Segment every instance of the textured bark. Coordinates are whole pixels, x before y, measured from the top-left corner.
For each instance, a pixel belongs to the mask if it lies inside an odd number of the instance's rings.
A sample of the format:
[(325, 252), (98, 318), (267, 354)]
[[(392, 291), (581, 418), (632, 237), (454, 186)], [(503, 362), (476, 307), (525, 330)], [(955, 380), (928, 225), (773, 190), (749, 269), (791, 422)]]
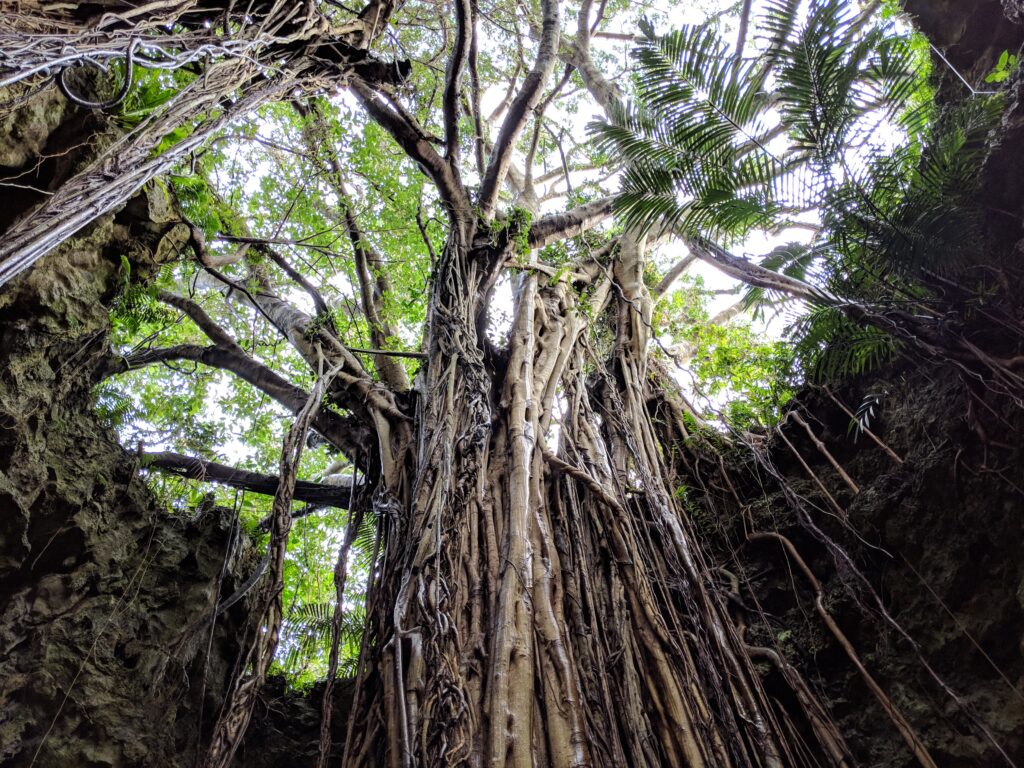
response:
[[(648, 377), (646, 358), (651, 301), (643, 285), (644, 241), (624, 237), (615, 269), (612, 308), (618, 336), (610, 365), (584, 375), (586, 316), (606, 306), (607, 290), (596, 294), (599, 306), (584, 311), (577, 293), (564, 283), (543, 286), (533, 274), (518, 279), (509, 351), (488, 362), (476, 331), (494, 254), (465, 248), (454, 235), (441, 258), (431, 310), (428, 368), (414, 437), (405, 444), (424, 448), (404, 464), (412, 474), (377, 495), (391, 509), (384, 538), (388, 558), (370, 598), (371, 646), (364, 663), (346, 750), (346, 765), (552, 765), (709, 766), (802, 764), (784, 732), (719, 595), (706, 589), (713, 577), (668, 481), (663, 448), (645, 404), (664, 383)], [(557, 441), (548, 446), (557, 391), (565, 398)]]
[[(999, 764), (1000, 752), (1021, 759), (1020, 650), (991, 638), (1021, 633), (1018, 419), (985, 402), (1000, 419), (955, 415), (980, 397), (969, 389), (929, 393), (924, 378), (914, 380), (924, 404), (906, 412), (901, 430), (879, 430), (909, 460), (851, 449), (843, 436), (848, 416), (831, 414), (828, 435), (786, 434), (798, 458), (747, 450), (727, 463), (713, 441), (689, 441), (685, 402), (664, 370), (649, 359), (651, 299), (643, 282), (645, 242), (629, 233), (620, 238), (612, 269), (594, 271), (586, 298), (563, 280), (546, 281), (528, 267), (516, 278), (514, 327), (507, 352), (485, 341), (486, 303), (499, 270), (512, 256), (511, 238), (474, 214), (456, 172), (359, 79), (355, 93), (437, 182), (451, 209), (452, 231), (433, 280), (426, 365), (407, 409), (373, 381), (350, 351), (308, 331), (312, 321), (268, 290), (252, 298), (314, 362), (327, 350), (347, 366), (331, 398), (359, 406), (375, 426), (380, 467), (370, 474), (384, 555), (369, 593), (369, 624), (359, 680), (334, 717), (348, 732), (332, 744), (346, 765), (755, 766), (845, 765), (850, 751), (864, 764), (907, 765), (913, 758), (889, 723), (894, 708), (937, 764)], [(0, 761), (41, 765), (187, 765), (205, 744), (199, 703), (208, 716), (219, 709), (238, 627), (218, 625), (212, 644), (185, 630), (211, 614), (219, 591), (232, 590), (230, 522), (210, 515), (197, 525), (169, 519), (157, 510), (136, 477), (137, 466), (90, 415), (87, 390), (104, 369), (106, 310), (124, 252), (138, 274), (171, 256), (189, 236), (156, 186), (47, 256), (0, 295), (0, 347), (8, 359), (0, 383), (0, 570), (5, 609), (0, 624)], [(852, 501), (842, 480), (823, 483), (852, 521), (886, 532), (882, 543), (917, 563), (952, 612), (953, 622), (939, 622), (921, 584), (837, 524), (825, 531), (806, 512), (821, 487), (797, 476), (833, 472), (838, 461), (862, 490)], [(869, 586), (888, 589), (900, 619), (996, 736), (992, 742), (907, 651), (890, 648), (906, 639), (875, 610), (876, 634), (844, 590), (854, 564), (867, 563)], [(279, 750), (297, 738), (264, 695), (244, 765), (315, 759), (317, 734), (306, 708), (294, 702), (306, 749)], [(747, 523), (782, 528), (822, 580), (810, 593), (793, 586), (786, 563), (757, 547)], [(22, 124), (39, 134), (6, 156), (21, 164), (49, 142), (64, 112), (50, 104)], [(617, 95), (585, 57), (589, 6), (576, 41), (562, 45), (603, 100)], [(816, 599), (850, 645), (840, 649), (802, 615), (800, 597)], [(609, 325), (614, 342), (598, 351), (585, 338), (594, 317)], [(733, 582), (728, 569), (743, 546), (749, 569)], [(948, 490), (964, 486), (974, 502), (954, 508)], [(575, 232), (601, 210), (559, 222)], [(892, 706), (880, 710), (878, 690), (863, 687), (867, 671)], [(967, 637), (993, 648), (987, 666)], [(831, 548), (838, 537), (855, 561)], [(284, 386), (280, 400), (302, 397)]]

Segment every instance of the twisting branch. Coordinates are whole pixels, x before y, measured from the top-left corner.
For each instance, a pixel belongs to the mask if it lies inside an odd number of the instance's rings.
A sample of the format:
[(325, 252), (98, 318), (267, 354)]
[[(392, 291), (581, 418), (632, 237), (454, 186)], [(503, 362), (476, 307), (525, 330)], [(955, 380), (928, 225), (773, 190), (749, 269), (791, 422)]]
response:
[(96, 102), (83, 97), (73, 92), (66, 80), (67, 68), (61, 68), (56, 75), (56, 81), (58, 88), (67, 99), (78, 106), (90, 109), (105, 110), (120, 104), (127, 96), (133, 83), (134, 69), (134, 56), (138, 41), (133, 39), (129, 44), (126, 51), (124, 62), (124, 79), (122, 85), (117, 94), (107, 100)]
[[(204, 459), (171, 452), (144, 453), (140, 463), (142, 468), (158, 470), (187, 479), (224, 484), (231, 487), (267, 495), (275, 495), (280, 485), (280, 477), (236, 468)], [(349, 479), (336, 485), (302, 480), (295, 480), (293, 499), (316, 505), (347, 509), (353, 490), (353, 482)]]
[(515, 141), (521, 133), (533, 109), (541, 97), (542, 88), (549, 78), (557, 58), (559, 35), (559, 0), (542, 0), (543, 20), (538, 54), (533, 68), (524, 80), (522, 87), (509, 108), (494, 146), (481, 187), (479, 202), (481, 213), (486, 218), (492, 215), (502, 185), (511, 163)]

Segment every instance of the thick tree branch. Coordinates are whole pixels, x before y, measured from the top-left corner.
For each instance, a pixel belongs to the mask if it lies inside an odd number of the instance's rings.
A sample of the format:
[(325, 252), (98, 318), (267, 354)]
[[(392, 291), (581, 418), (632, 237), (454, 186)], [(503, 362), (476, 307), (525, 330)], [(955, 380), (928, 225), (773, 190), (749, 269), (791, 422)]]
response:
[[(204, 459), (171, 452), (144, 453), (141, 460), (141, 468), (158, 470), (187, 479), (224, 484), (231, 487), (267, 495), (274, 495), (277, 491), (280, 481), (278, 476), (239, 469)], [(346, 509), (353, 494), (351, 479), (345, 479), (337, 485), (300, 480), (295, 481), (294, 499), (312, 504), (331, 506)]]
[[(292, 384), (274, 371), (249, 356), (236, 345), (233, 349), (225, 347), (185, 344), (170, 347), (149, 349), (126, 357), (109, 358), (103, 376), (117, 375), (147, 365), (178, 360), (187, 360), (230, 372), (266, 394), (293, 413), (298, 413), (308, 399), (308, 392)], [(365, 446), (372, 444), (372, 433), (364, 420), (351, 416), (342, 416), (333, 411), (321, 409), (313, 419), (313, 428), (336, 448), (350, 458), (367, 451)]]
[[(250, 279), (258, 286), (251, 290), (207, 265), (202, 242), (194, 239), (193, 244), (208, 273), (225, 285), (231, 291), (236, 291), (293, 345), (314, 370), (318, 370), (324, 355), (335, 362), (344, 361), (344, 370), (338, 370), (332, 378), (331, 401), (346, 409), (366, 416), (366, 405), (391, 416), (406, 418), (396, 407), (390, 393), (372, 379), (359, 359), (348, 350), (331, 327), (321, 327), (309, 315), (277, 296), (260, 266), (250, 263)], [(229, 338), (213, 338), (221, 346), (230, 347), (236, 343)], [(196, 317), (206, 317), (197, 305), (189, 311)], [(181, 296), (174, 299), (184, 307), (189, 302)], [(238, 346), (235, 351), (246, 356)], [(209, 325), (217, 327), (207, 318)]]
[(472, 116), (474, 127), (474, 153), (478, 174), (482, 177), (485, 168), (484, 149), (484, 123), (481, 111), (482, 88), (480, 84), (478, 60), (478, 46), (479, 38), (477, 26), (478, 10), (476, 0), (470, 0), (471, 17), (470, 21), (472, 30), (469, 52), (469, 67), (471, 82), (471, 94)]
[(609, 113), (614, 103), (622, 101), (622, 91), (615, 83), (607, 79), (594, 63), (590, 53), (590, 37), (592, 28), (589, 24), (590, 9), (592, 4), (590, 0), (585, 0), (579, 13), (577, 34), (574, 39), (564, 41), (559, 50), (560, 58), (577, 69), (588, 91), (605, 111)]
[(385, 103), (381, 96), (360, 78), (354, 77), (350, 82), (350, 88), (372, 119), (382, 126), (394, 139), (408, 156), (418, 163), (423, 171), (437, 186), (442, 199), (452, 211), (463, 211), (468, 207), (463, 187), (451, 167), (437, 152), (428, 139), (424, 131), (391, 106)]
[[(39, 258), (71, 237), (91, 222), (121, 205), (153, 178), (170, 170), (183, 157), (200, 149), (207, 139), (231, 121), (278, 97), (298, 84), (292, 74), (280, 75), (265, 81), (253, 77), (252, 66), (247, 62), (216, 62), (204, 76), (185, 88), (138, 128), (107, 149), (90, 165), (63, 184), (37, 208), (11, 225), (0, 242), (0, 286), (33, 265)], [(153, 157), (153, 151), (160, 140), (176, 127), (197, 119), (218, 106), (223, 94), (248, 79), (256, 85), (220, 113), (201, 121), (188, 136), (165, 151)]]
[(614, 197), (610, 196), (586, 204), (567, 212), (543, 217), (534, 223), (530, 228), (528, 237), (530, 248), (538, 248), (582, 233), (611, 217), (613, 213)]
[[(374, 421), (368, 408), (386, 416), (404, 420), (408, 417), (401, 412), (395, 403), (393, 393), (370, 376), (359, 359), (347, 348), (330, 327), (321, 327), (306, 313), (276, 295), (265, 276), (258, 269), (250, 275), (259, 287), (251, 290), (210, 268), (206, 270), (226, 286), (242, 295), (250, 306), (262, 314), (294, 347), (315, 372), (319, 369), (324, 359), (344, 365), (332, 374), (331, 402), (362, 417), (368, 424)], [(236, 351), (247, 357), (239, 347)]]
[(524, 80), (522, 87), (509, 108), (493, 150), (481, 187), (479, 203), (481, 212), (485, 218), (492, 215), (501, 186), (504, 182), (512, 157), (515, 142), (525, 125), (531, 112), (541, 97), (542, 88), (550, 76), (557, 58), (559, 35), (559, 0), (542, 0), (543, 19), (540, 43), (534, 67)]
[(469, 0), (454, 0), (457, 30), (455, 44), (447, 65), (442, 105), (444, 129), (445, 155), (454, 173), (458, 173), (459, 149), (459, 131), (458, 126), (463, 73), (466, 67), (475, 33), (472, 11)]

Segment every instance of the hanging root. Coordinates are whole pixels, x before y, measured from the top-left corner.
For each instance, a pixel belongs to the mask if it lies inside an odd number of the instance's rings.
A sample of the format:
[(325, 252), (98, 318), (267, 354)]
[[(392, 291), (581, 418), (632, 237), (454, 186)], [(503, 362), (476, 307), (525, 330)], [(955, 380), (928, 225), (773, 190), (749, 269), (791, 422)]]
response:
[(204, 762), (204, 768), (228, 768), (248, 726), (256, 700), (277, 647), (282, 618), (282, 599), (284, 563), (291, 523), (291, 505), (298, 468), (310, 424), (315, 416), (330, 382), (339, 370), (338, 365), (320, 377), (284, 439), (280, 462), (280, 482), (272, 507), (273, 526), (270, 540), (271, 563), (270, 578), (257, 598), (253, 638), (248, 647), (243, 650), (223, 708), (218, 718)]
[(869, 688), (883, 709), (890, 718), (922, 768), (938, 768), (921, 739), (904, 716), (874, 679), (865, 667), (856, 651), (824, 605), (824, 592), (820, 583), (790, 540), (781, 534), (770, 532), (756, 532), (748, 535), (748, 541), (775, 541), (782, 545), (793, 562), (795, 562), (806, 578), (815, 596), (814, 604), (817, 612), (833, 636), (842, 648)]
[[(328, 762), (331, 745), (331, 730), (333, 693), (337, 675), (342, 624), (344, 609), (344, 595), (347, 572), (348, 555), (362, 522), (364, 506), (360, 504), (354, 512), (351, 501), (349, 505), (350, 515), (344, 540), (340, 547), (334, 571), (335, 601), (331, 626), (331, 641), (327, 676), (322, 701), (317, 768), (326, 768)], [(355, 477), (353, 477), (353, 495), (355, 486)]]
[(788, 413), (786, 419), (791, 418), (804, 429), (810, 439), (821, 454), (836, 471), (837, 473), (854, 494), (860, 493), (860, 488), (836, 460), (828, 450), (824, 443), (817, 437), (808, 423), (801, 416), (797, 411), (793, 410)]

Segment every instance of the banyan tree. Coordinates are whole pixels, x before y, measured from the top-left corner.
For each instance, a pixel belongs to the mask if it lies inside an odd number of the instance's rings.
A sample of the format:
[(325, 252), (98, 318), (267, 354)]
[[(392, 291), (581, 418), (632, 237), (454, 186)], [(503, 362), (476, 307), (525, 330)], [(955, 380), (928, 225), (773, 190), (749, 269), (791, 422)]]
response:
[[(843, 452), (873, 451), (891, 472), (912, 470), (876, 427), (887, 389), (849, 402), (832, 390), (896, 366), (945, 371), (969, 388), (971, 414), (1019, 425), (1024, 393), (1019, 273), (1011, 258), (1021, 200), (997, 204), (987, 190), (1000, 137), (1014, 136), (1017, 26), (1000, 12), (980, 70), (939, 54), (894, 3), (774, 0), (699, 11), (678, 3), (639, 14), (622, 2), (373, 0), (369, 3), (184, 0), (66, 4), (33, 1), (4, 4), (0, 49), (5, 166), (0, 254), (8, 432), (0, 488), (12, 614), (30, 630), (4, 629), (9, 677), (0, 755), (18, 765), (248, 765), (269, 678), (282, 670), (318, 679), (316, 732), (308, 735), (317, 766), (808, 766), (851, 766), (868, 758), (820, 673), (794, 652), (757, 590), (773, 567), (886, 734), (894, 765), (954, 765), (909, 693), (873, 668), (871, 644), (849, 621), (858, 610), (903, 647), (947, 722), (994, 764), (1015, 765), (1021, 739), (931, 662), (872, 574), (850, 506), (863, 491)], [(124, 699), (121, 675), (154, 701), (160, 735), (127, 736), (76, 699), (83, 687)], [(206, 575), (122, 626), (134, 600), (175, 582), (175, 566), (151, 577), (148, 563), (172, 550)], [(132, 521), (133, 542), (78, 533), (85, 508)], [(838, 437), (791, 397), (802, 386), (851, 426)], [(85, 623), (38, 613), (46, 594), (61, 603), (106, 605)], [(81, 642), (85, 657), (45, 662), (38, 680), (25, 671), (53, 644)], [(1011, 495), (1020, 455), (977, 471)], [(71, 409), (86, 413), (110, 457), (78, 437)], [(60, 488), (73, 480), (106, 495), (91, 506)], [(771, 446), (790, 446), (800, 462), (787, 475)], [(217, 545), (190, 532), (217, 518)], [(74, 579), (86, 551), (96, 570)], [(107, 591), (111, 562), (126, 575)]]

